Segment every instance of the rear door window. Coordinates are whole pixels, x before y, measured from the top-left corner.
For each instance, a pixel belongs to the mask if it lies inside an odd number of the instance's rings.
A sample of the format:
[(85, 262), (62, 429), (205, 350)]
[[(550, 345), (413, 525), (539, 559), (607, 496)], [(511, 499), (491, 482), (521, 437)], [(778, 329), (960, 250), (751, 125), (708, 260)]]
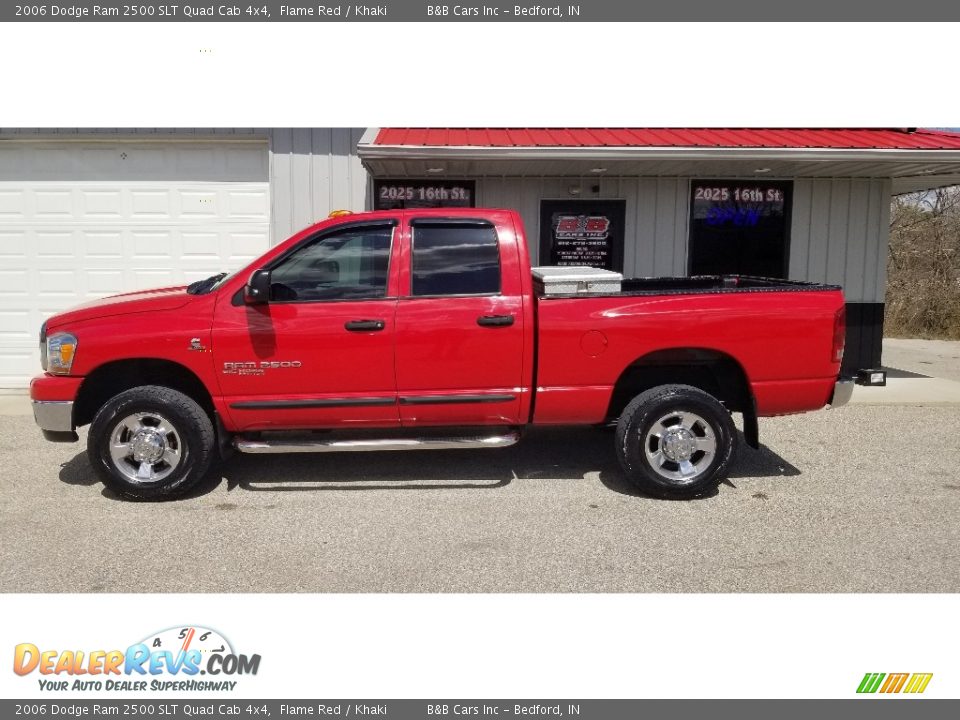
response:
[(418, 223), (413, 221), (412, 244), (411, 295), (416, 296), (438, 296), (498, 294), (501, 289), (501, 277), (499, 249), (495, 228), (487, 223), (467, 224)]

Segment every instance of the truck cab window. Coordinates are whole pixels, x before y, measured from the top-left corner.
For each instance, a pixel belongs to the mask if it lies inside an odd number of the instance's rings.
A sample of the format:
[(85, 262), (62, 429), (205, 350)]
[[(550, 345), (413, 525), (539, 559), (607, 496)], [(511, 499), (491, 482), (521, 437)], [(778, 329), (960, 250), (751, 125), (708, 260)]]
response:
[(271, 270), (271, 301), (313, 301), (385, 298), (393, 227), (389, 226), (359, 228), (321, 237), (294, 251)]
[(499, 293), (501, 276), (498, 243), (495, 229), (488, 225), (450, 225), (432, 224), (413, 227), (412, 274), (412, 296), (474, 295)]

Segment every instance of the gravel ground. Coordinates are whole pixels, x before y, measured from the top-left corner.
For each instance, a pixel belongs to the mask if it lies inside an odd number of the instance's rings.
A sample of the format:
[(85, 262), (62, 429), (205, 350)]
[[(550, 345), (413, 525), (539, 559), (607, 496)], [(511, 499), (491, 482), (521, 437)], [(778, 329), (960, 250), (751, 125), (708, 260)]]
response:
[(741, 447), (731, 478), (714, 496), (691, 502), (658, 501), (636, 494), (624, 480), (612, 455), (612, 432), (596, 430), (536, 430), (516, 447), (504, 450), (280, 456), (236, 456), (192, 498), (154, 505), (119, 501), (94, 479), (81, 444), (45, 444), (29, 417), (0, 417), (0, 552), (3, 558), (0, 585), (7, 592), (293, 592), (643, 591), (647, 592), (960, 592), (960, 407), (847, 407), (837, 410), (761, 421), (762, 451)]

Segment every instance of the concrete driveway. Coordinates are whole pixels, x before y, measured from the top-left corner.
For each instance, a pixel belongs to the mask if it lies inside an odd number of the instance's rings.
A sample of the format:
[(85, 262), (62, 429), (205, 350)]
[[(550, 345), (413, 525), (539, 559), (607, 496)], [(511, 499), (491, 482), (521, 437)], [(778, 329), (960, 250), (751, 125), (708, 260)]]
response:
[(852, 402), (859, 404), (900, 405), (960, 405), (960, 342), (916, 339), (888, 339), (883, 340), (883, 361), (888, 373), (888, 383), (886, 387), (856, 387)]
[(761, 421), (762, 450), (741, 449), (730, 480), (715, 496), (689, 502), (658, 501), (636, 494), (623, 478), (612, 455), (612, 432), (595, 430), (537, 430), (516, 447), (497, 450), (286, 456), (236, 456), (194, 497), (161, 505), (118, 501), (95, 480), (81, 445), (45, 444), (28, 416), (0, 416), (0, 587), (9, 592), (293, 592), (635, 591), (640, 592), (958, 592), (960, 581), (960, 407), (851, 405), (842, 409)]
[(937, 378), (951, 381), (960, 382), (960, 341), (950, 341), (915, 339), (902, 339), (886, 338), (883, 342), (883, 358), (886, 365), (892, 368), (929, 378)]

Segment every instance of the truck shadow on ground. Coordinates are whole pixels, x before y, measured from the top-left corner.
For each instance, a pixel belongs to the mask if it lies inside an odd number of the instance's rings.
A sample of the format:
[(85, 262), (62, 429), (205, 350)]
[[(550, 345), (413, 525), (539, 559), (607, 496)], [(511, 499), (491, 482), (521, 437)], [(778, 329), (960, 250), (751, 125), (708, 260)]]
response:
[[(594, 474), (607, 489), (626, 495), (646, 497), (624, 477), (613, 453), (613, 433), (604, 429), (534, 429), (516, 446), (501, 450), (426, 451), (379, 453), (345, 453), (261, 456), (236, 456), (224, 464), (221, 474), (231, 489), (237, 488), (254, 492), (298, 492), (348, 490), (498, 489), (517, 481), (543, 478), (551, 481), (580, 480)], [(728, 485), (739, 478), (797, 476), (799, 470), (764, 445), (757, 451), (746, 446), (741, 435), (738, 456), (730, 473)]]
[(888, 378), (915, 379), (930, 379), (932, 376), (902, 369), (883, 366), (885, 371), (886, 370)]
[[(229, 490), (282, 493), (297, 492), (387, 490), (393, 491), (455, 490), (497, 490), (518, 481), (542, 479), (559, 482), (595, 477), (609, 490), (625, 495), (647, 497), (625, 479), (613, 453), (614, 432), (600, 429), (542, 428), (531, 430), (517, 446), (500, 450), (427, 451), (270, 455), (236, 455), (220, 465), (219, 472), (212, 473), (185, 500), (208, 494), (225, 481)], [(747, 447), (741, 434), (738, 453), (726, 484), (735, 488), (738, 479), (797, 476), (801, 471), (764, 445), (758, 450)], [(60, 481), (70, 485), (93, 486), (99, 481), (83, 452), (61, 465)], [(101, 494), (112, 499), (121, 499), (104, 488)]]

